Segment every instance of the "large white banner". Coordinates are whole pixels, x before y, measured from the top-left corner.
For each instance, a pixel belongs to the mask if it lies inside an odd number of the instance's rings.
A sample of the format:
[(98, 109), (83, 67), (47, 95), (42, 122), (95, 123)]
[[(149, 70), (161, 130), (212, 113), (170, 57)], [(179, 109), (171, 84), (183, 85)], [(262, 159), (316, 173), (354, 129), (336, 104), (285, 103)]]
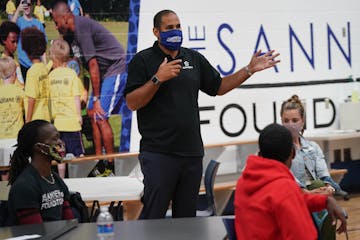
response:
[[(271, 122), (280, 122), (279, 112), (282, 101), (296, 94), (306, 102), (307, 114), (307, 132), (314, 133), (328, 129), (338, 129), (338, 105), (355, 90), (359, 91), (358, 83), (349, 81), (359, 79), (360, 71), (360, 5), (357, 0), (336, 1), (332, 0), (302, 1), (277, 0), (273, 1), (208, 1), (202, 0), (164, 1), (149, 0), (140, 2), (137, 51), (150, 47), (156, 39), (152, 32), (154, 14), (163, 9), (173, 9), (180, 18), (184, 39), (183, 46), (194, 49), (202, 53), (223, 76), (233, 73), (248, 64), (253, 53), (260, 49), (264, 52), (273, 49), (280, 53), (281, 62), (274, 68), (255, 74), (241, 87), (221, 97), (210, 97), (204, 94), (199, 94), (199, 100), (202, 136), (205, 144), (257, 139), (258, 131)], [(137, 128), (135, 112), (132, 124), (131, 151), (138, 151), (140, 137)]]

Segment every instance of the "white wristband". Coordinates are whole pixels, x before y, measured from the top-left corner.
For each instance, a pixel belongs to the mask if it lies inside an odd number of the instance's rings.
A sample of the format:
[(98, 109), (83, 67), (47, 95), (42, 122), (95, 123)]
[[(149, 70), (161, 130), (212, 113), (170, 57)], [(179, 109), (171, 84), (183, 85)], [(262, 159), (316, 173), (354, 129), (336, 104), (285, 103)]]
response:
[(249, 69), (248, 65), (244, 67), (246, 68), (245, 69), (249, 76), (251, 76), (253, 74)]

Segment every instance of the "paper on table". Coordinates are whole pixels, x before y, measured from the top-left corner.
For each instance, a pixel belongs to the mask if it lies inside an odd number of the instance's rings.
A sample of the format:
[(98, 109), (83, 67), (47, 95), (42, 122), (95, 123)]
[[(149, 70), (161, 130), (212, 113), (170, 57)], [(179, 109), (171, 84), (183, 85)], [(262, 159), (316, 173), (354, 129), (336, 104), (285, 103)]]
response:
[(37, 234), (34, 234), (30, 235), (26, 235), (10, 238), (4, 239), (7, 240), (22, 240), (33, 239), (42, 237), (42, 236)]

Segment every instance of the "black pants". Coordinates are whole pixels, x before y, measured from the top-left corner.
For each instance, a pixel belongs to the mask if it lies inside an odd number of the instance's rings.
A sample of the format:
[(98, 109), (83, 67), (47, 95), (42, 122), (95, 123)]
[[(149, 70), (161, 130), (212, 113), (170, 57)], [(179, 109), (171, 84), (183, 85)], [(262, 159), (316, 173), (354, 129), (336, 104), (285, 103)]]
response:
[(26, 78), (27, 72), (29, 68), (26, 67), (20, 64), (20, 67), (22, 75), (24, 80), (24, 85), (26, 82)]
[(142, 171), (144, 175), (144, 194), (142, 198), (142, 201), (144, 205), (140, 218), (143, 219), (149, 219), (164, 218), (171, 199), (172, 201), (172, 213), (173, 217), (192, 217), (196, 216), (197, 199), (202, 175), (202, 157), (184, 157), (175, 155), (149, 152), (140, 152), (139, 157)]

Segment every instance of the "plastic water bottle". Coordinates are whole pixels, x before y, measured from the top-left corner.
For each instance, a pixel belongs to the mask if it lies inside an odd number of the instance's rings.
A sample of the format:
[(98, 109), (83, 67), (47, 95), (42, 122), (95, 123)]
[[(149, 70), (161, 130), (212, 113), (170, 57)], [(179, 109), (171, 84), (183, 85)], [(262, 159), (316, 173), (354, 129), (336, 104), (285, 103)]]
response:
[(97, 239), (100, 240), (113, 240), (114, 238), (114, 229), (113, 218), (111, 214), (109, 213), (108, 208), (107, 206), (101, 206), (100, 211), (100, 213), (97, 218)]

